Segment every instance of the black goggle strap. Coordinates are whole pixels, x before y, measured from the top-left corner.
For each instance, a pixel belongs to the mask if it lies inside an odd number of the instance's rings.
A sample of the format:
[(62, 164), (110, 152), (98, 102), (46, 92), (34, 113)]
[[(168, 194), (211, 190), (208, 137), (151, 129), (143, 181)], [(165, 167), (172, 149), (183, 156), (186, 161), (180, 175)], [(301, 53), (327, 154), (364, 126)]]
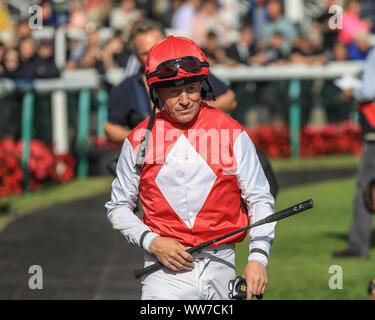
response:
[(136, 170), (140, 171), (141, 168), (143, 164), (148, 146), (148, 141), (152, 128), (154, 124), (156, 111), (156, 105), (155, 102), (150, 117), (145, 133), (145, 134), (141, 142), (140, 143), (138, 153), (136, 159), (136, 163), (134, 167)]

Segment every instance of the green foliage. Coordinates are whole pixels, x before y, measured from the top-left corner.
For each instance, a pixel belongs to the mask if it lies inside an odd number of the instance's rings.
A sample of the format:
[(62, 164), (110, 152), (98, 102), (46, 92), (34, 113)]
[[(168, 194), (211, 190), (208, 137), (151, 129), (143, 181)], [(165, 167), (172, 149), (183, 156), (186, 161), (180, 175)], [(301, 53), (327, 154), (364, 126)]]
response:
[[(346, 179), (308, 185), (282, 190), (276, 204), (276, 210), (280, 210), (310, 198), (314, 200), (315, 205), (313, 209), (279, 221), (276, 228), (275, 241), (270, 254), (268, 270), (269, 284), (264, 299), (369, 299), (366, 289), (369, 281), (375, 278), (375, 250), (374, 245), (370, 253), (371, 259), (341, 259), (331, 257), (332, 252), (346, 248), (348, 234), (353, 213), (352, 199), (355, 191), (355, 179)], [(342, 267), (343, 273), (343, 289), (331, 290), (328, 285), (328, 280), (335, 274), (328, 274), (329, 268), (333, 265), (338, 265)], [(248, 253), (248, 239), (237, 245), (237, 273), (241, 275), (246, 264)]]

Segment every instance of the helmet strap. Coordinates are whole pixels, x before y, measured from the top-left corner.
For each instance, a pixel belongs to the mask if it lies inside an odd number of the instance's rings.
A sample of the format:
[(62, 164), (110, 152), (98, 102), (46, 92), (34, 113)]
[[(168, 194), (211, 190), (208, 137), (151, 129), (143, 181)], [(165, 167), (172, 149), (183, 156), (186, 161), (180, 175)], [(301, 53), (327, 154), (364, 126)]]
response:
[[(145, 134), (141, 142), (140, 143), (138, 153), (136, 159), (136, 163), (134, 167), (139, 172), (144, 162), (145, 157), (148, 146), (148, 140), (153, 126), (155, 121), (156, 107), (156, 103), (152, 100), (154, 103), (151, 115), (146, 129)], [(158, 101), (157, 98), (156, 101)]]
[(209, 90), (204, 89), (203, 86), (202, 84), (202, 87), (201, 94), (202, 100), (216, 100), (216, 96), (215, 95), (211, 84), (208, 79), (209, 78), (207, 78), (203, 80), (207, 83), (208, 89)]

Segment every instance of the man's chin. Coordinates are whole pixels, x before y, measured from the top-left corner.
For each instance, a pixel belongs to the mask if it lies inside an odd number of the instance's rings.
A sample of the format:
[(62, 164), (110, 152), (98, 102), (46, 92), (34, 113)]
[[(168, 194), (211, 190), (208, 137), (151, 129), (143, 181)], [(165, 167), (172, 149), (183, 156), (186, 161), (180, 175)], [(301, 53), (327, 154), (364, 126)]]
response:
[(183, 123), (188, 123), (193, 120), (196, 114), (196, 112), (192, 112), (194, 111), (192, 109), (188, 109), (177, 113), (175, 118), (178, 122)]
[(177, 118), (176, 121), (182, 124), (186, 124), (192, 121), (194, 117), (188, 116), (181, 116)]

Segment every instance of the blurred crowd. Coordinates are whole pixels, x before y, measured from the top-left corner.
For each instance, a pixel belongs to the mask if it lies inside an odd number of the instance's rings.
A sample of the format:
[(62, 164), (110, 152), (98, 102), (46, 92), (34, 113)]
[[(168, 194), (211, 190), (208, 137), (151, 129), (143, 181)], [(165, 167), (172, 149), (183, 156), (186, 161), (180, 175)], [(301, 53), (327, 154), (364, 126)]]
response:
[[(284, 5), (282, 0), (250, 0), (246, 1), (224, 0), (125, 0), (118, 1), (99, 0), (43, 0), (38, 3), (41, 8), (43, 27), (52, 27), (65, 26), (68, 40), (65, 69), (96, 68), (101, 74), (108, 68), (125, 67), (131, 52), (127, 45), (128, 36), (133, 24), (144, 17), (158, 20), (167, 29), (177, 34), (190, 37), (203, 48), (211, 65), (220, 64), (231, 66), (241, 64), (252, 65), (283, 64), (291, 62), (301, 64), (323, 64), (331, 61), (364, 60), (371, 48), (370, 34), (373, 23), (361, 8), (361, 3), (367, 0), (316, 0), (319, 10), (300, 23), (296, 23), (288, 19), (284, 12)], [(59, 70), (54, 64), (54, 47), (53, 38), (35, 37), (28, 18), (23, 20), (21, 15), (16, 13), (11, 1), (0, 0), (0, 73), (2, 77), (17, 78), (42, 78), (59, 76)], [(328, 9), (336, 4), (343, 5), (342, 29), (331, 27), (337, 25), (333, 12)]]
[[(58, 77), (62, 71), (86, 68), (95, 69), (101, 74), (112, 68), (126, 68), (133, 51), (127, 46), (129, 34), (134, 23), (143, 18), (157, 20), (166, 28), (168, 33), (190, 37), (202, 47), (212, 67), (219, 64), (231, 67), (241, 64), (253, 66), (260, 65), (295, 63), (304, 65), (323, 64), (334, 61), (364, 60), (371, 48), (371, 32), (374, 28), (374, 21), (371, 9), (375, 9), (374, 0), (305, 0), (305, 14), (302, 21), (291, 21), (285, 13), (285, 0), (120, 0), (116, 1), (104, 0), (28, 0), (22, 1), (0, 0), (0, 77), (16, 79), (51, 78)], [(331, 82), (326, 81), (321, 91), (321, 96), (328, 114), (328, 121), (339, 121), (347, 119), (348, 113), (354, 108), (350, 105), (337, 110), (337, 102), (341, 103), (337, 89)], [(256, 91), (252, 90), (266, 104), (270, 105), (270, 113), (287, 107), (287, 103), (282, 106), (287, 91), (284, 83), (280, 81), (271, 85), (259, 84)], [(64, 27), (66, 38), (65, 60), (62, 65), (56, 66), (54, 33), (42, 32), (49, 29), (54, 30), (60, 26)], [(307, 123), (312, 102), (311, 83), (306, 81), (302, 83), (302, 108), (308, 110), (302, 114), (302, 124)], [(39, 5), (42, 23), (42, 30), (30, 26), (30, 13), (27, 9), (36, 4)], [(340, 5), (343, 10), (342, 21), (337, 21), (336, 12), (329, 10), (335, 5)], [(250, 101), (247, 88), (243, 100)], [(23, 3), (23, 11), (17, 7), (16, 3)], [(242, 114), (243, 110), (239, 107), (237, 112)], [(282, 113), (287, 116), (287, 109)], [(238, 95), (239, 102), (243, 99)]]

